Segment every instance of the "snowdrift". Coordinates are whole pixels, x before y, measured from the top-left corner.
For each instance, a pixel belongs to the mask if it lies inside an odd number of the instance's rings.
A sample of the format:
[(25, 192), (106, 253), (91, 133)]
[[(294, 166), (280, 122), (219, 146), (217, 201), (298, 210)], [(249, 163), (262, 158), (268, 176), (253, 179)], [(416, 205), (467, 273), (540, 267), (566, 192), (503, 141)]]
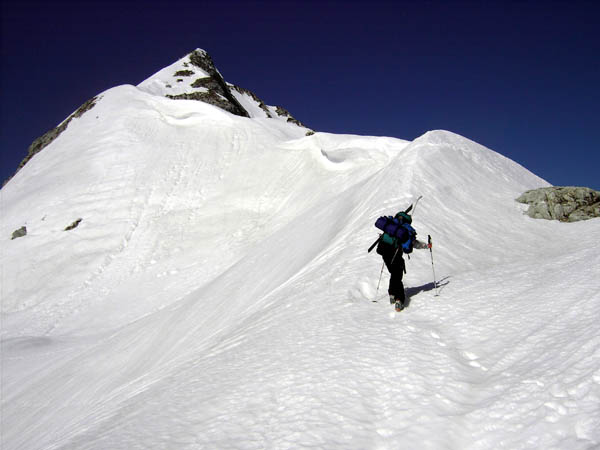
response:
[[(198, 101), (167, 99), (146, 85), (120, 86), (102, 93), (93, 110), (72, 121), (67, 130), (26, 165), (2, 190), (2, 448), (124, 448), (589, 448), (600, 443), (600, 384), (599, 341), (600, 283), (598, 279), (600, 230), (597, 220), (571, 224), (533, 220), (514, 199), (525, 190), (549, 185), (514, 162), (474, 142), (447, 131), (432, 131), (411, 142), (390, 138), (320, 133), (305, 137), (307, 129), (254, 112), (250, 118), (239, 117)], [(407, 263), (406, 290), (412, 298), (410, 308), (396, 315), (386, 303), (386, 273), (377, 293), (381, 259), (365, 250), (377, 236), (374, 219), (406, 207), (422, 194), (413, 222), (421, 239), (432, 234), (440, 296), (435, 296), (429, 251), (416, 251)], [(11, 232), (26, 224), (28, 236), (9, 241)], [(65, 232), (65, 227), (81, 217), (79, 227)]]

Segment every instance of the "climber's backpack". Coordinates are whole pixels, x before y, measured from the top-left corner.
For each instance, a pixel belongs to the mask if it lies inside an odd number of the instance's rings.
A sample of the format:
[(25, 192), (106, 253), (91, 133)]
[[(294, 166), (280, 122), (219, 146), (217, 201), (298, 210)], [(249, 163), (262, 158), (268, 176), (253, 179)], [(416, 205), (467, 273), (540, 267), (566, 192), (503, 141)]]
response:
[(403, 253), (410, 254), (413, 250), (413, 245), (417, 234), (413, 227), (408, 222), (401, 222), (398, 218), (390, 216), (383, 216), (378, 218), (374, 225), (385, 233), (381, 236), (381, 241), (385, 244), (393, 246), (395, 248), (402, 247)]

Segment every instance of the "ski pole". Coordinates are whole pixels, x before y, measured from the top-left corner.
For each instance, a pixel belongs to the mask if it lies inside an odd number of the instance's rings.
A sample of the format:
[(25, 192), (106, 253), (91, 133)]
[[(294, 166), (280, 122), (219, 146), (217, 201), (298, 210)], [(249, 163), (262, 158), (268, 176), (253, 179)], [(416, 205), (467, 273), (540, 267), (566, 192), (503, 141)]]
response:
[(383, 270), (385, 263), (386, 262), (383, 262), (377, 287), (376, 291), (376, 295), (373, 301), (373, 302), (377, 302), (378, 292), (379, 289), (382, 276)]
[(428, 245), (430, 252), (431, 259), (432, 265), (433, 275), (435, 294), (435, 296), (438, 296), (437, 285), (435, 273), (434, 263), (432, 251), (432, 240), (430, 235), (428, 235)]

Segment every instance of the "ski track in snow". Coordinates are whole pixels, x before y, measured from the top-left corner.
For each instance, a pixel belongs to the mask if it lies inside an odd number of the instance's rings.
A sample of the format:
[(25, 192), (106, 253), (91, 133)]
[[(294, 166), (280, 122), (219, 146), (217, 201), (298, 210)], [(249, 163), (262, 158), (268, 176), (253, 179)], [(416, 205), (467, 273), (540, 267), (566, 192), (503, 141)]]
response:
[[(195, 448), (244, 449), (278, 448), (461, 449), (592, 448), (600, 444), (600, 328), (596, 319), (600, 312), (598, 221), (564, 224), (528, 219), (513, 199), (526, 189), (547, 184), (513, 162), (473, 142), (447, 132), (430, 132), (411, 143), (393, 139), (319, 133), (304, 138), (305, 129), (268, 119), (240, 119), (198, 102), (170, 101), (124, 85), (106, 92), (92, 112), (74, 121), (63, 135), (37, 156), (2, 191), (3, 237), (27, 222), (29, 236), (3, 244), (2, 415), (2, 448), (78, 449)], [(376, 237), (375, 218), (404, 208), (422, 194), (414, 224), (422, 240), (432, 234), (439, 296), (435, 296), (429, 251), (415, 251), (408, 262), (405, 282), (412, 301), (406, 311), (395, 313), (387, 300), (387, 271), (377, 292), (381, 258), (364, 250)], [(84, 218), (79, 227), (67, 233), (61, 230), (78, 217)]]

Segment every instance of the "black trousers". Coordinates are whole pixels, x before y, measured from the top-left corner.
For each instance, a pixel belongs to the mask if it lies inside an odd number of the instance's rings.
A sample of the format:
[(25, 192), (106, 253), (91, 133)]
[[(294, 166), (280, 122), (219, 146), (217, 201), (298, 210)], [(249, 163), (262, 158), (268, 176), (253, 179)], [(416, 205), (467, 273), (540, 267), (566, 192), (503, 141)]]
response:
[(393, 246), (380, 242), (377, 248), (377, 252), (381, 255), (386, 266), (390, 274), (390, 281), (388, 291), (389, 294), (394, 296), (396, 300), (400, 300), (404, 305), (405, 299), (404, 286), (402, 280), (405, 268), (405, 264), (403, 258), (402, 248), (394, 248)]

